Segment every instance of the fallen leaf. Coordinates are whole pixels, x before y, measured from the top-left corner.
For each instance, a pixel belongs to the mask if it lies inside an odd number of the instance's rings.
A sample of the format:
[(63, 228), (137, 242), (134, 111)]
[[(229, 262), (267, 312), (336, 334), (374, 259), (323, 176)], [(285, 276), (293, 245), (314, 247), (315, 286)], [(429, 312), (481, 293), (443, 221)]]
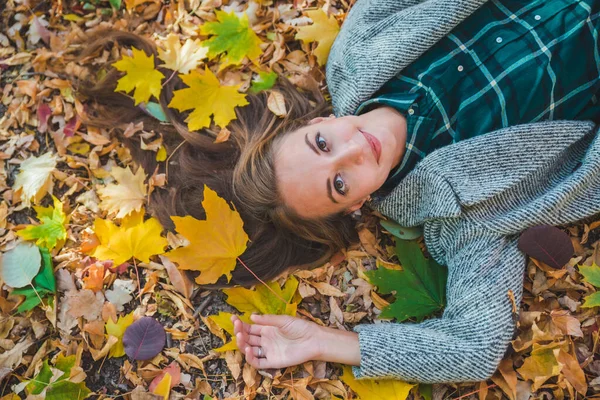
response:
[(313, 21), (313, 25), (297, 28), (298, 32), (295, 37), (296, 39), (301, 40), (307, 43), (318, 41), (318, 46), (315, 48), (314, 53), (320, 66), (325, 65), (332, 45), (340, 29), (338, 23), (332, 15), (328, 17), (326, 12), (321, 9), (317, 10), (311, 10), (305, 11), (306, 15)]
[(185, 120), (188, 124), (189, 130), (194, 131), (210, 126), (212, 114), (215, 124), (221, 127), (226, 127), (230, 121), (236, 118), (235, 107), (249, 104), (244, 94), (238, 92), (240, 85), (232, 86), (222, 86), (216, 76), (206, 66), (204, 74), (195, 70), (186, 75), (180, 75), (181, 79), (189, 87), (184, 89), (174, 91), (172, 99), (168, 106), (176, 109), (180, 111), (193, 110)]
[(248, 237), (243, 229), (243, 222), (238, 212), (231, 209), (228, 203), (218, 196), (216, 192), (205, 186), (202, 204), (206, 215), (206, 220), (202, 221), (189, 216), (181, 217), (171, 216), (178, 233), (182, 235), (191, 242), (187, 246), (178, 248), (168, 253), (168, 258), (172, 261), (178, 263), (180, 269), (202, 271), (196, 279), (197, 284), (215, 283), (222, 275), (226, 276), (228, 282), (231, 278), (231, 271), (236, 267), (236, 260), (245, 250)]
[(526, 254), (554, 268), (559, 269), (565, 265), (573, 255), (574, 251), (573, 245), (568, 235), (560, 229), (549, 225), (542, 225), (529, 228), (520, 235), (518, 242), (518, 248)]
[(164, 77), (163, 74), (155, 69), (153, 55), (148, 56), (143, 50), (132, 48), (132, 56), (123, 55), (122, 59), (112, 64), (118, 70), (127, 73), (123, 77), (118, 80), (115, 91), (121, 91), (127, 93), (135, 90), (134, 95), (135, 105), (149, 100), (151, 96), (159, 99), (161, 88), (161, 82)]
[(101, 314), (104, 301), (104, 296), (102, 292), (95, 293), (87, 289), (77, 291), (70, 291), (65, 294), (65, 300), (61, 303), (61, 307), (66, 307), (68, 314), (74, 318), (84, 317), (86, 320), (91, 321), (99, 318)]
[(36, 239), (36, 245), (45, 247), (51, 250), (56, 246), (59, 241), (64, 241), (67, 236), (65, 225), (68, 219), (63, 211), (63, 203), (52, 195), (54, 206), (45, 207), (33, 206), (41, 223), (38, 225), (31, 225), (22, 230), (18, 231), (16, 234), (26, 240), (32, 240)]
[(377, 270), (364, 272), (370, 283), (377, 286), (379, 291), (384, 294), (395, 293), (395, 301), (382, 309), (381, 318), (396, 318), (400, 322), (412, 317), (422, 318), (442, 308), (445, 303), (445, 292), (447, 276), (447, 269), (439, 265), (432, 259), (425, 259), (416, 241), (397, 240), (396, 247), (396, 253), (404, 270), (389, 269), (380, 264)]
[(29, 243), (20, 243), (15, 247), (0, 255), (0, 276), (6, 285), (16, 288), (20, 288), (30, 284), (40, 270), (42, 258), (39, 250), (36, 245)]
[(400, 380), (378, 380), (364, 379), (356, 380), (350, 366), (343, 366), (343, 374), (340, 378), (355, 392), (357, 393), (361, 400), (388, 400), (392, 399), (397, 400), (403, 400), (407, 398), (410, 390), (417, 385), (407, 383)]
[(130, 302), (134, 298), (130, 295), (135, 289), (137, 285), (133, 280), (128, 280), (116, 279), (113, 284), (113, 289), (106, 290), (105, 295), (106, 299), (112, 303), (115, 307), (118, 312), (123, 311), (124, 305)]
[(165, 345), (166, 335), (165, 331), (162, 325), (152, 317), (142, 317), (127, 328), (123, 337), (123, 341), (125, 352), (131, 359), (138, 360), (149, 360), (161, 352)]
[(267, 100), (267, 106), (271, 112), (280, 117), (284, 117), (287, 113), (287, 111), (284, 96), (278, 91), (271, 91)]
[(52, 172), (56, 169), (57, 159), (52, 153), (48, 152), (39, 157), (31, 156), (20, 164), (20, 171), (16, 176), (13, 188), (16, 192), (21, 193), (21, 200), (25, 206), (29, 206), (31, 199), (37, 204), (52, 186)]
[(113, 167), (110, 172), (118, 183), (116, 184), (109, 184), (105, 187), (98, 189), (98, 193), (101, 200), (102, 200), (98, 207), (111, 213), (116, 213), (116, 218), (122, 218), (134, 211), (141, 211), (147, 195), (147, 185), (143, 182), (146, 178), (144, 171), (140, 166), (134, 175), (129, 168), (125, 168)]
[(164, 249), (168, 244), (166, 238), (162, 237), (161, 233), (163, 229), (158, 220), (152, 217), (143, 222), (143, 210), (141, 211), (132, 213), (124, 218), (120, 226), (116, 226), (112, 221), (96, 218), (94, 226), (94, 231), (101, 243), (92, 250), (91, 255), (100, 260), (112, 260), (115, 265), (120, 265), (132, 258), (148, 263), (151, 256), (164, 253)]
[(164, 376), (168, 373), (171, 378), (170, 385), (170, 389), (176, 386), (180, 383), (181, 379), (181, 369), (178, 363), (173, 360), (167, 367), (162, 370), (160, 374), (156, 376), (150, 384), (148, 388), (149, 391), (154, 392), (154, 388), (157, 386)]
[(248, 17), (245, 13), (240, 17), (236, 16), (233, 12), (229, 13), (219, 10), (214, 10), (218, 21), (214, 22), (207, 22), (199, 28), (202, 35), (213, 35), (205, 43), (209, 50), (208, 55), (211, 58), (226, 52), (221, 69), (227, 66), (240, 64), (245, 56), (252, 60), (256, 59), (263, 53), (259, 46), (262, 42), (250, 27)]
[(105, 327), (107, 335), (115, 337), (119, 340), (109, 349), (109, 357), (122, 357), (125, 353), (123, 342), (123, 337), (126, 330), (134, 321), (134, 313), (132, 312), (127, 315), (123, 317), (119, 317), (118, 321), (115, 324), (111, 318), (106, 323)]
[(158, 48), (158, 54), (160, 59), (165, 63), (160, 65), (175, 71), (177, 71), (183, 74), (187, 74), (192, 70), (196, 69), (202, 59), (206, 58), (208, 53), (208, 48), (202, 45), (200, 40), (187, 39), (182, 47), (178, 35), (171, 33), (167, 37), (163, 44), (166, 49)]

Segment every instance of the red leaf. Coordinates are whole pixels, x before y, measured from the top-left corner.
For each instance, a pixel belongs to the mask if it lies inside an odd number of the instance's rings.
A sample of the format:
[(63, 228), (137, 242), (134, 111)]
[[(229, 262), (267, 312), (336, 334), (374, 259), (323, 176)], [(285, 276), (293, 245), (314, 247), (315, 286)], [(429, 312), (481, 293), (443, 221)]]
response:
[(148, 390), (149, 392), (153, 392), (156, 387), (165, 375), (168, 372), (171, 376), (171, 389), (180, 383), (181, 375), (181, 370), (179, 365), (174, 361), (162, 370), (160, 374), (155, 377), (150, 384)]

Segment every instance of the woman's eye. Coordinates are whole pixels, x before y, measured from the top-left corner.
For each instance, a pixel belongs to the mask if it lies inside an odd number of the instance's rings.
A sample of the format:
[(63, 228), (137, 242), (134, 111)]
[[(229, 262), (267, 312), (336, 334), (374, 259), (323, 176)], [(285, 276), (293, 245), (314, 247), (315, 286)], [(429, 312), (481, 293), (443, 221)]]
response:
[(335, 179), (334, 180), (334, 186), (337, 192), (341, 194), (341, 195), (345, 195), (346, 193), (346, 185), (344, 181), (341, 177), (340, 175), (336, 175)]
[(327, 152), (329, 151), (326, 140), (322, 137), (320, 133), (317, 133), (315, 140), (317, 147), (322, 151)]

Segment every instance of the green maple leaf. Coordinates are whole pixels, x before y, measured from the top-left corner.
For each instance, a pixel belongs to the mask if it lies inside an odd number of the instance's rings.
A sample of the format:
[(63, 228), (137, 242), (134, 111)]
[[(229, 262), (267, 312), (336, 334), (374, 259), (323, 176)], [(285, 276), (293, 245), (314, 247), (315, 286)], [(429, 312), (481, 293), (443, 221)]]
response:
[(434, 312), (443, 308), (445, 304), (445, 293), (447, 277), (447, 269), (439, 265), (432, 259), (426, 259), (422, 253), (416, 241), (397, 240), (396, 251), (403, 270), (389, 269), (379, 265), (378, 270), (365, 272), (371, 284), (376, 285), (381, 293), (386, 294), (395, 293), (395, 301), (382, 310), (380, 318), (396, 318), (400, 322), (413, 317), (420, 320)]
[(228, 14), (224, 11), (216, 10), (217, 22), (208, 22), (201, 26), (200, 31), (203, 35), (214, 35), (203, 44), (209, 48), (208, 55), (211, 59), (223, 53), (227, 53), (220, 68), (223, 68), (229, 65), (239, 65), (245, 57), (253, 61), (263, 53), (259, 46), (262, 42), (256, 34), (250, 27), (248, 18), (245, 13), (240, 19), (232, 12)]
[[(591, 266), (586, 266), (582, 265), (578, 267), (580, 272), (584, 277), (585, 281), (598, 288), (600, 288), (600, 267), (595, 264)], [(590, 308), (600, 306), (600, 291), (598, 291), (589, 295), (584, 298), (585, 302), (581, 307)]]
[(56, 246), (58, 241), (66, 239), (66, 230), (65, 226), (67, 217), (63, 211), (63, 204), (53, 195), (54, 207), (34, 207), (37, 213), (37, 217), (41, 223), (40, 225), (31, 225), (16, 234), (26, 240), (31, 240), (36, 239), (36, 244), (41, 247), (52, 249)]

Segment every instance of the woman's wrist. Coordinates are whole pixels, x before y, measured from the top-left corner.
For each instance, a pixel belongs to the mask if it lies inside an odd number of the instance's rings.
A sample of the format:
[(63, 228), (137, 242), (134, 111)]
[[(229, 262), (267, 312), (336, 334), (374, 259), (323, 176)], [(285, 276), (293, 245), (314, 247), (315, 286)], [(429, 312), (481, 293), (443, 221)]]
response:
[(339, 363), (356, 366), (360, 365), (360, 350), (358, 334), (354, 332), (319, 326), (314, 338), (316, 342), (317, 353), (315, 357), (315, 360)]

